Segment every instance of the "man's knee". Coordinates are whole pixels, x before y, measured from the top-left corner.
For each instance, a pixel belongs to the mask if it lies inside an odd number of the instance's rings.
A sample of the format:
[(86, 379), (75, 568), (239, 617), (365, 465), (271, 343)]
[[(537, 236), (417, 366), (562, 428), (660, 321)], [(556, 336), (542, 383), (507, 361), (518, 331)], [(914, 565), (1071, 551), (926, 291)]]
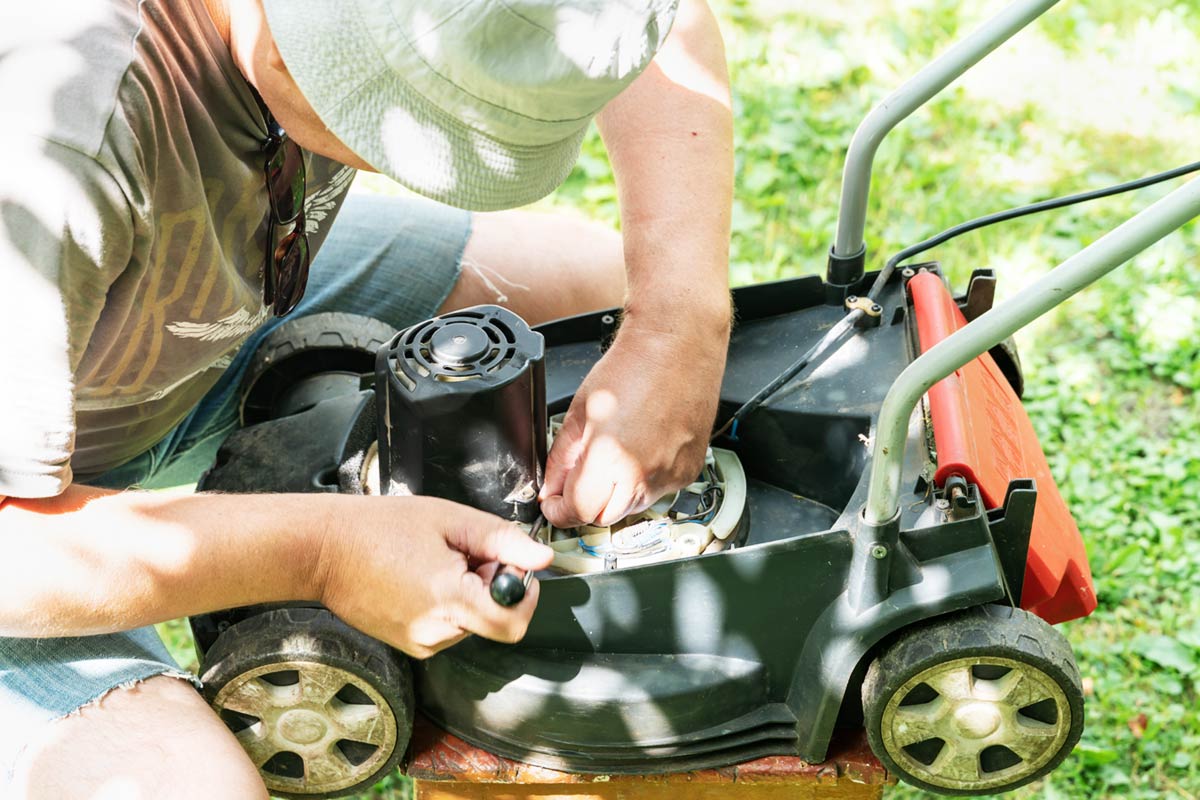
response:
[(257, 772), (232, 735), (189, 684), (174, 677), (157, 676), (129, 688), (115, 690), (99, 701), (34, 733), (29, 744), (16, 765), (13, 788), (4, 796), (28, 800), (47, 798), (116, 798), (132, 800), (143, 798), (268, 798), (267, 792)]

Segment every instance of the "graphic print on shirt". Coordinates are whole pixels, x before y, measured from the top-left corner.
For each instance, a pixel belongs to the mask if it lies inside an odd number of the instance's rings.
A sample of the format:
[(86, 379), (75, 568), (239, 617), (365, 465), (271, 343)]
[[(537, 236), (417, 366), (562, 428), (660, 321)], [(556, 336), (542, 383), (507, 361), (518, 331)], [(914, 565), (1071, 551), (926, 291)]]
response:
[(152, 374), (159, 364), (164, 338), (162, 332), (168, 311), (191, 291), (194, 285), (207, 271), (215, 268), (207, 205), (198, 205), (181, 211), (159, 214), (157, 238), (168, 245), (154, 249), (146, 283), (139, 300), (137, 322), (125, 339), (120, 357), (112, 364), (103, 382), (88, 393), (91, 399), (136, 395), (146, 387)]
[(198, 339), (202, 341), (217, 341), (235, 338), (245, 338), (267, 319), (269, 313), (267, 308), (263, 307), (255, 314), (241, 307), (232, 313), (214, 322), (202, 323), (183, 321), (171, 323), (166, 326), (167, 330), (179, 337)]
[(344, 165), (324, 186), (307, 199), (305, 204), (306, 234), (311, 236), (319, 233), (320, 225), (338, 205), (338, 199), (348, 188), (356, 172), (353, 168)]

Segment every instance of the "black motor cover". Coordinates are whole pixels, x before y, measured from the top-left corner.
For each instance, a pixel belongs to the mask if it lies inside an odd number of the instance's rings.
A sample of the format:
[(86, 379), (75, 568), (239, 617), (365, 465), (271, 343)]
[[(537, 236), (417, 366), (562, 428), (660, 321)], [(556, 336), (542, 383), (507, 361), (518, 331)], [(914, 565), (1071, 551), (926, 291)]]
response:
[(511, 519), (532, 523), (537, 514), (536, 496), (542, 480), (546, 454), (547, 413), (545, 396), (544, 341), (519, 316), (499, 306), (478, 306), (438, 317), (401, 332), (377, 353), (376, 366), (380, 484), (383, 494), (419, 494), (451, 499)]

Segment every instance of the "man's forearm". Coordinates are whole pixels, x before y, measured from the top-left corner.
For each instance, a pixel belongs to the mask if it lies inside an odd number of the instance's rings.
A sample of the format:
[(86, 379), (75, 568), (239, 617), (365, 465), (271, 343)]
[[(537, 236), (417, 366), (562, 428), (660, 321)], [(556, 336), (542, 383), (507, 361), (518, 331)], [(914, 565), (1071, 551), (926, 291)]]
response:
[[(728, 323), (728, 254), (733, 173), (732, 115), (723, 45), (716, 22), (703, 0), (682, 0), (673, 31), (649, 68), (597, 118), (617, 178), (629, 279), (627, 313), (647, 325), (661, 329), (674, 326), (668, 321), (682, 317), (703, 325)], [(686, 313), (672, 314), (672, 308)]]
[(727, 350), (731, 311), (728, 290), (728, 259), (732, 181), (732, 122), (723, 47), (715, 20), (702, 0), (682, 0), (673, 31), (651, 65), (597, 118), (617, 178), (628, 284), (624, 318), (616, 339), (579, 388), (549, 455), (542, 495), (545, 516), (560, 527), (588, 523), (610, 525), (692, 481), (700, 471), (716, 411)]
[(74, 485), (60, 497), (37, 501), (9, 498), (0, 509), (0, 636), (33, 637), (98, 634), (137, 627), (185, 615), (258, 602), (316, 599), (319, 585), (319, 554), (324, 526), (341, 498), (324, 495), (184, 495), (127, 491), (116, 493)]

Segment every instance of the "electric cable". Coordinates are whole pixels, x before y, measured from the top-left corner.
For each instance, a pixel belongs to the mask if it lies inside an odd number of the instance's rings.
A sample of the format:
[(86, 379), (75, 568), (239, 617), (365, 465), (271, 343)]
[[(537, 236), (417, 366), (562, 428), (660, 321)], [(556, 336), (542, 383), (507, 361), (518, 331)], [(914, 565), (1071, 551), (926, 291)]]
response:
[(899, 263), (959, 236), (977, 229), (1032, 214), (1108, 197), (1118, 194), (1143, 188), (1191, 173), (1200, 171), (1200, 162), (1194, 162), (1174, 169), (1109, 187), (1043, 201), (987, 215), (956, 225), (899, 252), (890, 259), (873, 284), (870, 296), (884, 285)]
[[(867, 295), (868, 299), (875, 302), (901, 262), (969, 232), (998, 223), (1045, 211), (1053, 210), (1132, 191), (1200, 171), (1200, 160), (1159, 173), (1100, 189), (1045, 200), (989, 214), (956, 225), (902, 250), (889, 258), (874, 280)], [(862, 309), (854, 309), (833, 326), (817, 343), (741, 406), (712, 436), (712, 441), (727, 432), (735, 441), (741, 420), (798, 375), (823, 351), (848, 331), (852, 330), (863, 314)]]

